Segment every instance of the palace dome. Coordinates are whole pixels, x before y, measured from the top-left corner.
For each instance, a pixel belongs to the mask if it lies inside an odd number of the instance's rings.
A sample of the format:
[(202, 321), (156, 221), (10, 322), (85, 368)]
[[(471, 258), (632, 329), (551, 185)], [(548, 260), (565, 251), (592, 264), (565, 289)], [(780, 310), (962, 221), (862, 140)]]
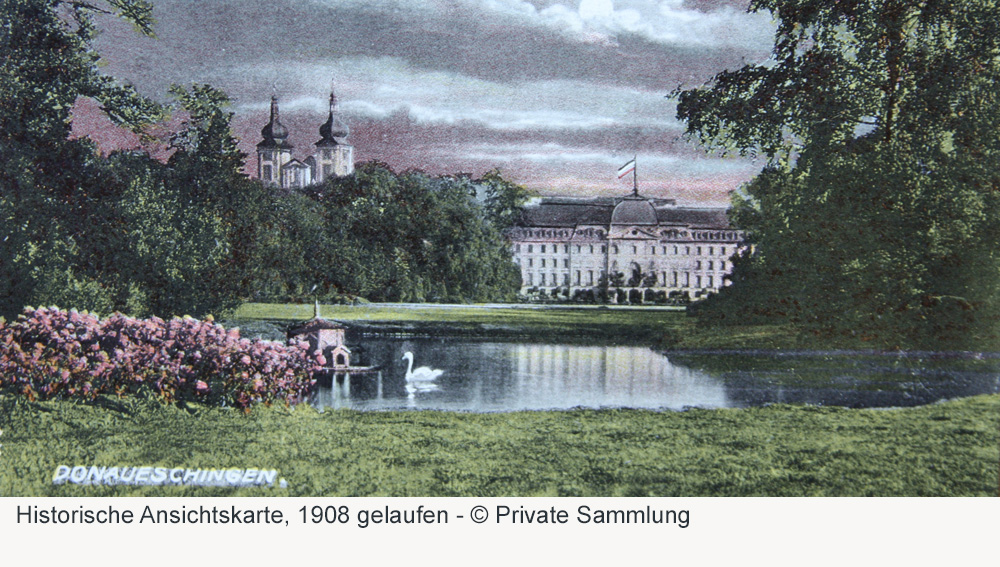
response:
[(651, 202), (647, 199), (637, 195), (629, 195), (616, 205), (612, 213), (611, 220), (611, 224), (616, 225), (654, 225), (658, 224), (656, 211)]

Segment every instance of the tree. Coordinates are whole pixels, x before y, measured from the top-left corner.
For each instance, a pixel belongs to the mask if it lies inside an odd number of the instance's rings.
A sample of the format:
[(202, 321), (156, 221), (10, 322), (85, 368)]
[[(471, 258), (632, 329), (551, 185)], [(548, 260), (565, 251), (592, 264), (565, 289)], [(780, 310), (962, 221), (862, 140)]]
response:
[[(355, 295), (378, 301), (415, 301), (462, 302), (512, 299), (519, 286), (519, 273), (501, 231), (493, 224), (481, 201), (476, 200), (477, 183), (466, 176), (432, 177), (416, 170), (397, 174), (381, 163), (359, 164), (354, 175), (327, 180), (324, 184), (309, 188), (301, 195), (287, 195), (284, 200), (295, 212), (283, 216), (283, 238), (267, 258), (267, 289), (276, 291), (288, 299), (302, 299), (310, 295), (332, 299)], [(503, 185), (508, 183), (497, 177), (494, 182)]]
[(485, 187), (485, 193), (484, 206), (486, 215), (489, 220), (498, 230), (505, 231), (511, 228), (517, 221), (521, 211), (521, 207), (526, 203), (531, 194), (526, 188), (503, 179), (498, 169), (493, 169), (476, 182)]
[(759, 0), (751, 3), (751, 11), (770, 10), (778, 22), (772, 61), (718, 74), (708, 86), (679, 93), (678, 117), (687, 122), (687, 132), (712, 149), (765, 157), (765, 170), (734, 198), (733, 219), (747, 233), (754, 252), (735, 264), (733, 283), (699, 310), (708, 319), (737, 321), (752, 317), (794, 321), (824, 333), (858, 335), (886, 346), (959, 346), (996, 340), (1000, 295), (1000, 201), (1000, 117), (995, 83), (1000, 77), (1000, 35), (995, 2), (987, 0)]
[(52, 0), (0, 0), (0, 123), (0, 240), (0, 263), (5, 277), (0, 278), (0, 314), (13, 314), (27, 303), (76, 302), (82, 308), (106, 309), (116, 292), (85, 258), (95, 229), (88, 219), (97, 210), (107, 172), (88, 140), (68, 140), (71, 108), (79, 97), (93, 97), (115, 122), (137, 129), (160, 117), (160, 107), (98, 71), (99, 56), (93, 49), (95, 14), (112, 14), (131, 22), (140, 33), (152, 35), (151, 5), (143, 0), (115, 0), (88, 2)]

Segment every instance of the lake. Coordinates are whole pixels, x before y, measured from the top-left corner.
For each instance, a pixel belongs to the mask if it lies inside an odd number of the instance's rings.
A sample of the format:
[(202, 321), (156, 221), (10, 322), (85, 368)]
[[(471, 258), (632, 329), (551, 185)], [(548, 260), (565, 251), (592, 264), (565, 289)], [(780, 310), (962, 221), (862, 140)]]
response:
[[(427, 409), (481, 412), (557, 409), (580, 407), (666, 409), (743, 407), (782, 403), (867, 407), (915, 406), (958, 397), (1000, 392), (1000, 359), (994, 356), (964, 357), (859, 354), (715, 353), (665, 355), (641, 346), (592, 346), (506, 342), (479, 342), (450, 339), (406, 338), (370, 338), (360, 340), (354, 348), (367, 364), (380, 367), (380, 374), (354, 375), (344, 383), (329, 380), (321, 384), (313, 402), (318, 408), (393, 409)], [(414, 353), (415, 367), (426, 366), (445, 371), (428, 388), (406, 391), (404, 352)]]

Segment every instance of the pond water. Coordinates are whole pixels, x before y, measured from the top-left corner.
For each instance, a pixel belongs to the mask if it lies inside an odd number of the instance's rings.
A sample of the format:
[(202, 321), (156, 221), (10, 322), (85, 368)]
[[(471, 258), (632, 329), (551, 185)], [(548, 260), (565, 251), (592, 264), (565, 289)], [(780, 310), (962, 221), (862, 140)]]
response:
[[(369, 365), (379, 366), (381, 372), (322, 382), (312, 403), (320, 408), (387, 409), (431, 409), (482, 412), (552, 409), (625, 407), (663, 409), (743, 407), (780, 403), (801, 403), (855, 407), (888, 407), (922, 405), (945, 399), (1000, 392), (1000, 358), (990, 357), (978, 359), (880, 355), (819, 355), (797, 356), (765, 354), (692, 354), (667, 356), (641, 346), (591, 346), (505, 342), (476, 342), (453, 339), (373, 339), (363, 339), (354, 347)], [(415, 391), (406, 387), (406, 362), (401, 358), (406, 351), (414, 353), (415, 367), (426, 366), (445, 371), (430, 386)]]

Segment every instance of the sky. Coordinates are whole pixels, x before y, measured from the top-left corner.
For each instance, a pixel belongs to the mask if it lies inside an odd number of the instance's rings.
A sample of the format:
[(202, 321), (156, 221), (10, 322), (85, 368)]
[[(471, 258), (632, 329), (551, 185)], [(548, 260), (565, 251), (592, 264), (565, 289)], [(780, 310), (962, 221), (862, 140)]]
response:
[[(774, 28), (770, 14), (746, 14), (744, 0), (192, 0), (153, 0), (157, 39), (141, 37), (126, 24), (106, 20), (97, 45), (109, 74), (134, 85), (145, 95), (166, 103), (170, 84), (208, 83), (225, 91), (233, 99), (234, 129), (248, 155), (248, 172), (256, 170), (255, 146), (268, 119), (270, 96), (278, 95), (282, 122), (290, 130), (296, 158), (310, 156), (327, 112), (330, 89), (335, 89), (357, 161), (381, 160), (397, 170), (418, 169), (434, 174), (482, 174), (497, 167), (503, 176), (545, 195), (602, 196), (623, 194), (631, 189), (631, 179), (618, 180), (616, 170), (636, 155), (640, 194), (677, 199), (679, 203), (725, 205), (728, 193), (757, 173), (762, 165), (745, 159), (712, 157), (683, 136), (683, 126), (675, 117), (676, 102), (666, 96), (676, 88), (701, 86), (720, 71), (768, 59)], [(81, 119), (77, 129), (106, 144), (110, 135), (97, 121)]]

